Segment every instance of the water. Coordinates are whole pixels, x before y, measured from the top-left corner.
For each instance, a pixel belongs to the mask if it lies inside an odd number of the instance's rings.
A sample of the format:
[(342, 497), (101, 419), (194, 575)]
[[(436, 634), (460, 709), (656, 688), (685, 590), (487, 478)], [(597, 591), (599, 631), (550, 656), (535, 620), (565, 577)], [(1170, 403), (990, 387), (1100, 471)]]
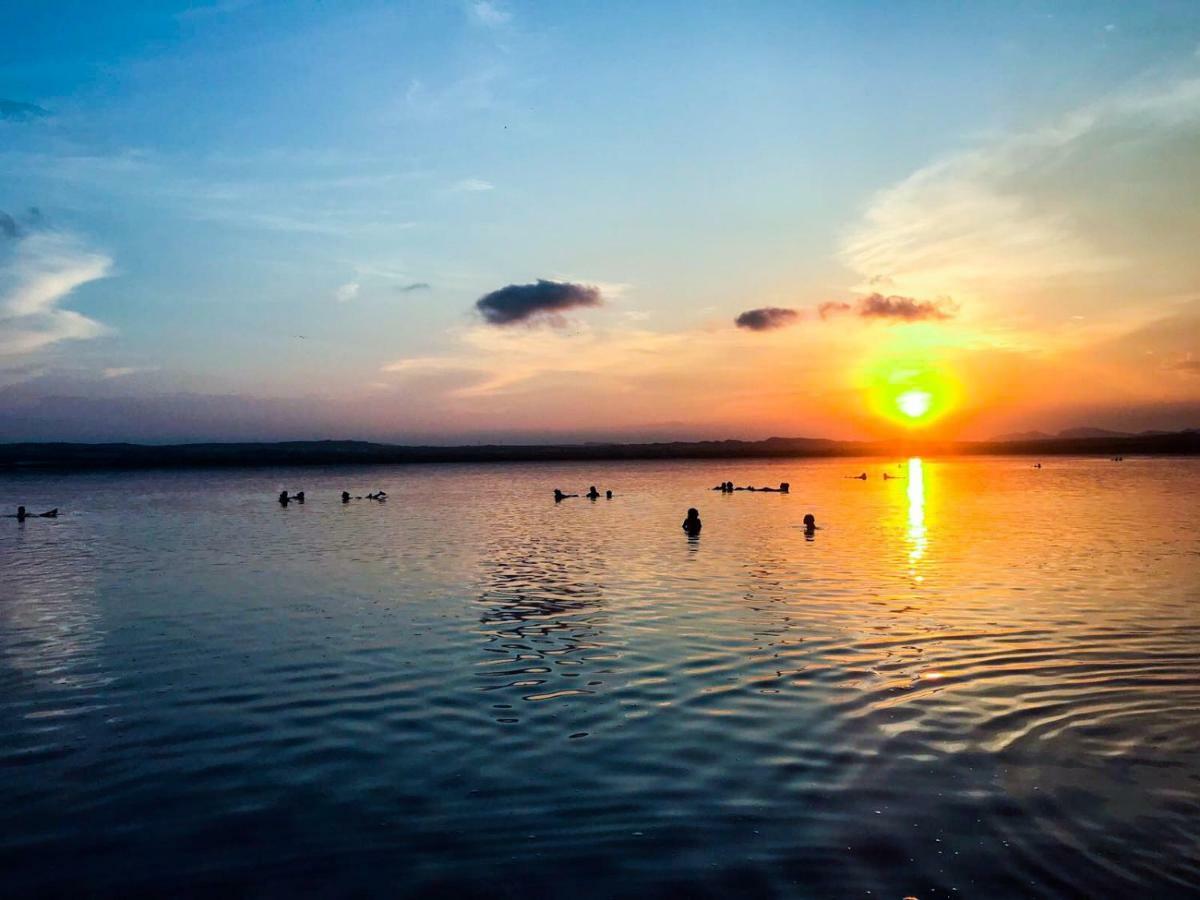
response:
[[(6, 894), (161, 894), (538, 896), (1006, 896), (1195, 895), (1200, 880), (1200, 460), (1053, 460), (1037, 471), (1025, 459), (911, 462), (853, 460), (416, 467), (0, 476), (0, 505), (63, 508), (59, 520), (0, 521), (0, 862)], [(707, 492), (727, 478), (762, 485), (790, 481), (791, 495)], [(590, 483), (616, 491), (615, 500), (551, 502), (552, 487), (584, 491)], [(389, 491), (387, 504), (338, 502), (342, 488)], [(688, 505), (699, 506), (705, 530), (690, 542), (679, 527)], [(280, 489), (306, 490), (307, 504), (278, 507)], [(810, 541), (798, 525), (807, 511), (822, 525)]]

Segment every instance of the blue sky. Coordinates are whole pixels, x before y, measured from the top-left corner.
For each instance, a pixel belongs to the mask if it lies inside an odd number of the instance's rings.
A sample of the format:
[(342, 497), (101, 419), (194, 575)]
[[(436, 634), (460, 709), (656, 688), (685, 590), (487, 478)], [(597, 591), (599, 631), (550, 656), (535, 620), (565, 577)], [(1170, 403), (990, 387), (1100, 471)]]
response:
[[(506, 436), (867, 434), (869, 421), (835, 412), (853, 401), (862, 361), (895, 344), (935, 356), (964, 383), (985, 383), (993, 365), (1049, 372), (1111, 345), (1142, 347), (1147, 328), (1167, 335), (1152, 346), (1169, 380), (1108, 372), (1114, 386), (1094, 394), (1029, 383), (1001, 401), (980, 389), (963, 432), (1078, 424), (1200, 425), (1200, 390), (1179, 325), (1196, 316), (1194, 271), (1182, 241), (1142, 246), (1138, 234), (1184, 232), (1200, 218), (1186, 147), (1195, 148), (1200, 8), (1196, 3), (548, 3), (466, 2), (305, 4), (228, 0), (212, 3), (37, 3), (7, 9), (0, 82), (0, 205), (14, 222), (0, 264), (0, 438), (372, 437), (470, 440)], [(746, 308), (851, 302), (877, 285), (963, 310), (944, 326), (831, 326), (752, 336), (731, 321)], [(598, 286), (606, 301), (600, 310), (507, 330), (482, 324), (472, 305), (491, 290), (540, 279)], [(959, 245), (930, 230), (963, 215), (961, 267), (932, 258)], [(1054, 289), (1053, 316), (1033, 285), (1070, 277)], [(1016, 257), (1010, 272), (977, 262), (988, 257)], [(798, 359), (822, 369), (818, 386)]]

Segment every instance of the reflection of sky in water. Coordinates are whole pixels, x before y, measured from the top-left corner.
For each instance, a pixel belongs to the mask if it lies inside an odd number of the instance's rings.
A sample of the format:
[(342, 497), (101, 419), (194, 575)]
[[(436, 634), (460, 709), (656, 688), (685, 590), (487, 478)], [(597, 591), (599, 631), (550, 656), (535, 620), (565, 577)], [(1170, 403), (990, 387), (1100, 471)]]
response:
[[(812, 896), (975, 893), (1019, 897), (1034, 877), (1080, 894), (1158, 886), (1164, 896), (1200, 872), (1200, 795), (1180, 788), (1200, 780), (1197, 659), (1200, 510), (1190, 500), (1200, 461), (1057, 461), (1036, 472), (1021, 460), (910, 460), (907, 465), (858, 460), (435, 467), (0, 478), (0, 494), (64, 509), (64, 519), (0, 528), (0, 865), (20, 895), (56, 886), (115, 895), (195, 890), (216, 872), (231, 886), (297, 892), (323, 874), (358, 892), (481, 893), (507, 865), (538, 893), (619, 862), (623, 886), (646, 895), (701, 891), (707, 886), (786, 896), (800, 871)], [(617, 491), (613, 500), (552, 502), (550, 489), (595, 485)], [(791, 495), (707, 492), (722, 481), (792, 485)], [(340, 490), (388, 490), (387, 504), (339, 503)], [(704, 538), (693, 544), (678, 528), (688, 506), (700, 508)], [(304, 488), (309, 503), (280, 509), (273, 496)], [(812, 541), (800, 524), (810, 511), (821, 527)]]

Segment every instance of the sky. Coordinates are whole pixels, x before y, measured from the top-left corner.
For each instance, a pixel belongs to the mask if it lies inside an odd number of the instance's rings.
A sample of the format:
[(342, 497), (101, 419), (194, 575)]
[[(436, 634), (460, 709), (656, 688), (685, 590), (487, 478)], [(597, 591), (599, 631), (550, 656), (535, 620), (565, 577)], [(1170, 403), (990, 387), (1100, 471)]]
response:
[(466, 0), (302, 4), (252, 0), (189, 2), (10, 3), (0, 49), (0, 440), (134, 441), (356, 439), (433, 443), (926, 435), (968, 439), (1087, 426), (1136, 431), (1200, 426), (1200, 3), (1186, 2), (609, 2)]

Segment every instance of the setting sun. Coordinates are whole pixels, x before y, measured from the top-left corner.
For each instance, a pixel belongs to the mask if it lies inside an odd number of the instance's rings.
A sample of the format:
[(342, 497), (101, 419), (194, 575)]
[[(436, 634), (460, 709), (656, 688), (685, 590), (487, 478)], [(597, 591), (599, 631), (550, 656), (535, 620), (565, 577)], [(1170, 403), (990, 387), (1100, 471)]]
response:
[(929, 413), (932, 405), (932, 396), (928, 391), (920, 390), (910, 390), (896, 397), (896, 405), (904, 415), (914, 420), (922, 418)]

